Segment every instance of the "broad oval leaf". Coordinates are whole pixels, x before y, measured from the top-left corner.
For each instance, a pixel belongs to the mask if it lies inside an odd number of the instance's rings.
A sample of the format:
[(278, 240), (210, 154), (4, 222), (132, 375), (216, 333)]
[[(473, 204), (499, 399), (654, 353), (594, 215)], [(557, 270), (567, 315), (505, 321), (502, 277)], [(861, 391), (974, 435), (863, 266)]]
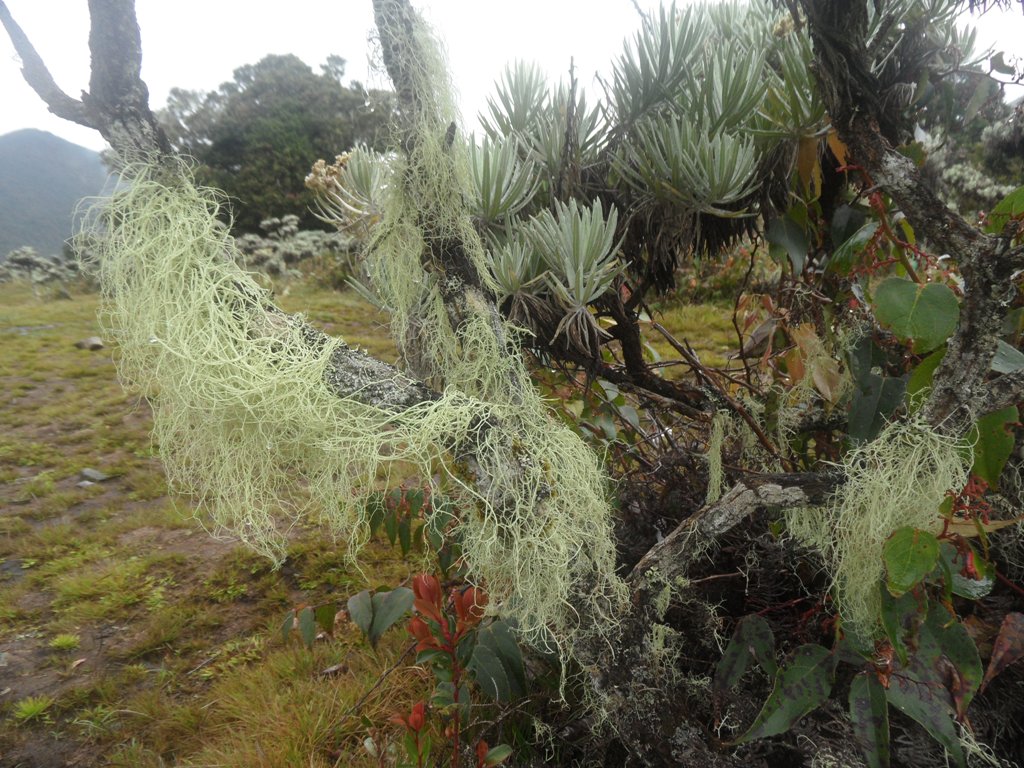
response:
[(954, 726), (951, 707), (946, 703), (947, 693), (929, 681), (923, 681), (908, 670), (899, 670), (891, 676), (889, 687), (886, 691), (886, 698), (892, 705), (924, 727), (932, 737), (942, 745), (960, 768), (964, 768), (966, 764), (964, 753)]
[(506, 669), (498, 655), (487, 645), (478, 644), (475, 648), (468, 667), (474, 674), (476, 682), (485, 693), (494, 700), (503, 702), (511, 699), (512, 689)]
[(934, 605), (920, 634), (919, 661), (928, 664), (932, 682), (940, 682), (948, 691), (954, 703), (957, 718), (962, 720), (983, 679), (983, 668), (976, 645), (963, 624), (942, 605)]
[(329, 635), (333, 634), (335, 619), (338, 611), (338, 607), (335, 603), (331, 602), (316, 607), (314, 611), (314, 619), (322, 631)]
[(373, 615), (369, 630), (366, 634), (371, 644), (375, 646), (385, 631), (412, 609), (414, 598), (413, 591), (406, 587), (399, 587), (386, 592), (378, 592), (372, 596), (372, 607)]
[(991, 365), (992, 370), (999, 373), (1011, 373), (1019, 370), (1024, 369), (1024, 353), (1002, 340), (997, 338), (997, 349)]
[(372, 602), (369, 590), (363, 590), (363, 591), (351, 597), (347, 602), (347, 608), (350, 618), (362, 632), (365, 635), (369, 635), (371, 625), (373, 617), (373, 611)]
[(956, 328), (959, 318), (959, 304), (954, 293), (947, 285), (940, 283), (917, 284), (909, 280), (898, 278), (888, 278), (874, 290), (874, 308), (877, 319), (898, 336), (913, 341), (913, 351), (920, 354), (931, 351), (947, 340)]
[(974, 463), (970, 471), (986, 481), (991, 488), (998, 490), (1000, 475), (1013, 449), (1015, 437), (1012, 431), (1007, 429), (1008, 424), (1017, 423), (1019, 415), (1016, 406), (1011, 406), (981, 417), (971, 431), (968, 439), (974, 442)]
[(1011, 219), (1020, 219), (1024, 214), (1024, 186), (1017, 188), (1004, 198), (989, 212), (984, 230), (991, 234), (1000, 234)]
[(862, 672), (856, 676), (852, 682), (849, 696), (849, 709), (855, 737), (870, 768), (890, 768), (890, 756), (888, 706), (884, 689), (875, 675), (870, 672)]
[(713, 684), (713, 691), (717, 699), (738, 683), (748, 668), (750, 659), (756, 659), (770, 676), (774, 676), (778, 669), (774, 659), (775, 651), (774, 636), (768, 624), (762, 617), (753, 614), (744, 617), (739, 621), (732, 637), (723, 655), (716, 668)]
[(305, 607), (298, 613), (298, 624), (299, 632), (303, 642), (307, 648), (311, 648), (316, 637), (316, 625), (313, 607)]
[(827, 649), (817, 644), (806, 644), (797, 648), (788, 664), (777, 675), (774, 688), (766, 703), (750, 728), (733, 743), (740, 744), (756, 739), (780, 734), (786, 731), (802, 717), (825, 701), (831, 692), (837, 658)]
[(890, 536), (883, 546), (883, 557), (886, 569), (888, 590), (895, 596), (904, 594), (917, 584), (934, 569), (939, 557), (939, 542), (933, 534), (915, 528), (905, 527), (899, 529)]
[(502, 663), (509, 681), (511, 694), (515, 696), (525, 695), (527, 691), (527, 685), (525, 667), (521, 651), (511, 629), (507, 623), (500, 621), (495, 621), (480, 629), (477, 634), (477, 647), (482, 645), (488, 647)]
[(935, 372), (946, 354), (946, 347), (942, 346), (923, 359), (910, 374), (907, 384), (907, 392), (908, 400), (912, 408), (915, 406), (919, 407), (923, 399), (918, 397), (926, 390), (930, 389), (933, 381)]
[(766, 238), (772, 247), (773, 255), (776, 248), (780, 249), (787, 255), (794, 274), (799, 275), (803, 270), (806, 260), (809, 247), (807, 236), (802, 226), (789, 217), (781, 217), (773, 220), (767, 229)]

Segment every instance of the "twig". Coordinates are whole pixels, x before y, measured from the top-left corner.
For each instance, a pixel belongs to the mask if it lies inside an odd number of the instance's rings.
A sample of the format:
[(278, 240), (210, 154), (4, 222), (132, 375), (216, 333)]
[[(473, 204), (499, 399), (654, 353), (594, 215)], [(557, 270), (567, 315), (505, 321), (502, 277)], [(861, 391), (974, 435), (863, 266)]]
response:
[(349, 709), (342, 717), (344, 719), (355, 715), (360, 709), (374, 691), (379, 688), (388, 677), (395, 671), (402, 666), (405, 660), (412, 652), (417, 644), (414, 640), (405, 650), (395, 663), (381, 674), (375, 682)]

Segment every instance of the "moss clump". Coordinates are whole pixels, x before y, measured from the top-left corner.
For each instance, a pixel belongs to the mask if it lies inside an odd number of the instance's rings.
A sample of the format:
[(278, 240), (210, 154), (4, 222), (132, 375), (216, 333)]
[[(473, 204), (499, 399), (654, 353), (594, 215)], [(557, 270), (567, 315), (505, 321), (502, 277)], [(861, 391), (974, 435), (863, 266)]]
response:
[(922, 421), (889, 424), (875, 440), (850, 450), (845, 456), (842, 467), (847, 480), (827, 506), (819, 509), (790, 511), (787, 517), (788, 528), (797, 540), (820, 551), (833, 582), (833, 591), (846, 629), (862, 639), (871, 639), (879, 628), (879, 585), (884, 576), (882, 545), (895, 530), (906, 526), (936, 531), (942, 526), (939, 507), (948, 490), (962, 488), (967, 481), (972, 460), (969, 446), (936, 432)]

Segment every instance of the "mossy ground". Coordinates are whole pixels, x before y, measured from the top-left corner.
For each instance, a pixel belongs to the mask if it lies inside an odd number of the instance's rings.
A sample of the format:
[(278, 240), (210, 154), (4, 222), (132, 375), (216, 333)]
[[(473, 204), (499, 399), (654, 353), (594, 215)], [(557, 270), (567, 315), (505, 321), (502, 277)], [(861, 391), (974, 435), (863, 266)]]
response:
[[(282, 642), (279, 629), (286, 612), (297, 604), (341, 600), (369, 586), (401, 583), (414, 569), (386, 544), (373, 543), (362, 553), (362, 573), (346, 565), (344, 544), (334, 549), (313, 531), (295, 531), (282, 570), (231, 542), (213, 540), (192, 517), (187, 502), (170, 500), (150, 434), (149, 405), (124, 392), (117, 382), (110, 349), (91, 352), (74, 348), (77, 340), (97, 334), (97, 296), (73, 290), (73, 300), (53, 300), (50, 290), (0, 285), (0, 766), (163, 766), (167, 765), (288, 766), (377, 765), (361, 747), (368, 728), (349, 713), (352, 706), (400, 656), (407, 642), (403, 631), (390, 631), (375, 652), (346, 621), (333, 640), (318, 640), (312, 652)], [(350, 293), (328, 292), (298, 281), (276, 292), (285, 309), (304, 311), (312, 322), (387, 360), (395, 358), (384, 317)], [(386, 734), (388, 717), (422, 693), (424, 680), (418, 671), (400, 668), (359, 710)], [(667, 311), (662, 322), (679, 336), (723, 347), (729, 344), (727, 309)], [(80, 471), (98, 469), (111, 479), (80, 489)], [(43, 701), (50, 703), (31, 719), (17, 716), (27, 707)], [(78, 644), (52, 641), (74, 635)]]

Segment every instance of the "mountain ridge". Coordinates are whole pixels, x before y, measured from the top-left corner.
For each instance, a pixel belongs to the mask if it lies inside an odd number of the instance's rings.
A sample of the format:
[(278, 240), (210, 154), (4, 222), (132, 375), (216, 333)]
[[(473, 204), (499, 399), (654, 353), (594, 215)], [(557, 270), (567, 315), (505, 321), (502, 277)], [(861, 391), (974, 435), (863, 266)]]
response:
[(23, 246), (30, 246), (43, 255), (61, 255), (64, 241), (75, 232), (75, 212), (81, 198), (100, 195), (107, 182), (108, 174), (98, 152), (72, 143), (45, 131), (28, 128), (0, 135), (0, 261), (10, 251)]

